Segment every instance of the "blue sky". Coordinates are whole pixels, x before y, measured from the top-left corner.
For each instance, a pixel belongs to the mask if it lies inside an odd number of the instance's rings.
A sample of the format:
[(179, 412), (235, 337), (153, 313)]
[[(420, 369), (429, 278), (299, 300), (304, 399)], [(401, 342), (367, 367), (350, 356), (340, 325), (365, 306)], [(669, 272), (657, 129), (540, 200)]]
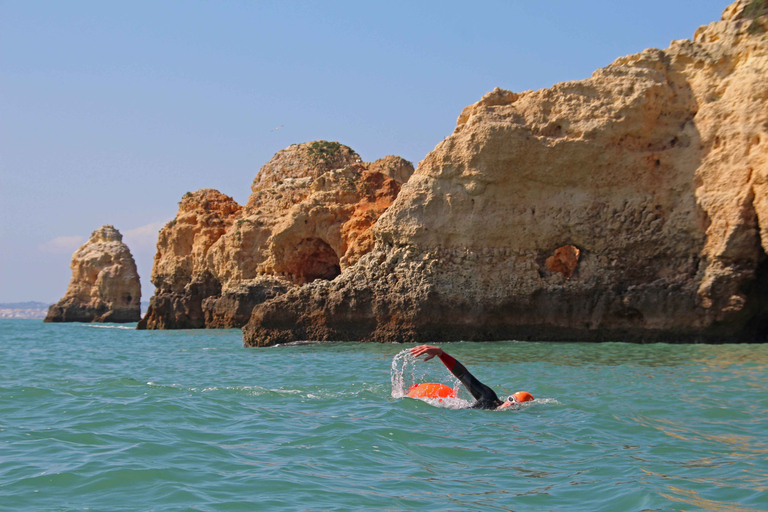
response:
[(158, 229), (173, 217), (184, 192), (213, 187), (244, 203), (257, 170), (277, 151), (291, 144), (319, 139), (337, 140), (355, 149), (367, 162), (395, 153), (416, 163), (452, 132), (459, 111), (496, 86), (516, 91), (548, 87), (559, 81), (583, 79), (618, 57), (652, 47), (666, 48), (673, 39), (691, 38), (697, 26), (718, 20), (728, 1), (692, 0), (630, 2), (580, 1), (401, 2), (141, 1), (0, 1), (0, 302), (36, 300), (54, 302), (64, 294), (70, 277), (70, 256), (98, 226), (111, 223), (123, 233), (140, 269), (143, 301), (155, 291), (149, 280)]

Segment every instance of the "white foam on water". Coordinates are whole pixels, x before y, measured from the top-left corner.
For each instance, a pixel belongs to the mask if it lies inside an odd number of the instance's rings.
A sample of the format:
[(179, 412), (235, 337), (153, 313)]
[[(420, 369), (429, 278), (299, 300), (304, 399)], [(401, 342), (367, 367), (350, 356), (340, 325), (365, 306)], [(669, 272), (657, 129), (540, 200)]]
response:
[(468, 401), (461, 398), (446, 397), (444, 398), (415, 398), (436, 407), (456, 410), (469, 408), (472, 404)]
[(536, 398), (534, 401), (530, 402), (526, 402), (520, 405), (531, 405), (540, 404), (551, 405), (549, 404), (561, 405), (561, 402), (554, 398)]
[(90, 328), (109, 329), (135, 330), (135, 327), (120, 326), (112, 325), (107, 325), (85, 324), (81, 324), (82, 327)]
[(313, 340), (302, 340), (298, 341), (284, 343), (279, 343), (271, 346), (271, 348), (286, 347), (292, 347), (308, 345), (314, 345), (318, 344), (329, 343), (328, 342)]

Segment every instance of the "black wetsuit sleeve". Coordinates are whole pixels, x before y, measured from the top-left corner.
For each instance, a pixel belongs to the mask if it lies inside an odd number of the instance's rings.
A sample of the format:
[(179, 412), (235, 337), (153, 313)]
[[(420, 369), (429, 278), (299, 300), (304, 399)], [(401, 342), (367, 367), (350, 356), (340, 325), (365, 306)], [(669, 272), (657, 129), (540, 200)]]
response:
[(490, 409), (495, 408), (502, 404), (495, 392), (476, 378), (459, 362), (449, 355), (444, 352), (439, 357), (444, 364), (448, 369), (467, 389), (477, 401), (472, 407), (475, 408), (486, 408)]

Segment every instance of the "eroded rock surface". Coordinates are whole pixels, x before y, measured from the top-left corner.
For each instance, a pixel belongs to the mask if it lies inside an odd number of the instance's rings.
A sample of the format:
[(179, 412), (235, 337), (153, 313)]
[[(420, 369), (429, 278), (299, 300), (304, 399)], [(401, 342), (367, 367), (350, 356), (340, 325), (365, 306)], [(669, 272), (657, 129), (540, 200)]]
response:
[[(424, 341), (518, 339), (566, 340), (765, 341), (768, 328), (768, 265), (768, 47), (766, 2), (738, 1), (727, 8), (722, 20), (698, 29), (693, 39), (673, 41), (667, 50), (652, 49), (621, 58), (582, 81), (564, 82), (547, 89), (517, 93), (496, 89), (460, 113), (455, 131), (427, 156), (373, 229), (375, 248), (331, 282), (317, 282), (291, 290), (256, 307), (244, 332), (245, 345), (266, 345), (303, 339), (334, 340)], [(571, 245), (570, 256), (555, 251)]]
[(331, 280), (374, 248), (372, 227), (380, 216), (392, 203), (399, 192), (401, 183), (413, 172), (413, 166), (402, 158), (390, 156), (373, 163), (364, 163), (353, 150), (336, 142), (317, 141), (288, 147), (280, 151), (260, 169), (251, 187), (252, 192), (246, 205), (241, 207), (232, 198), (210, 188), (184, 195), (176, 218), (161, 230), (152, 275), (156, 290), (139, 328), (162, 328), (241, 327), (248, 321), (254, 306), (296, 287), (319, 280)]
[(50, 307), (44, 322), (137, 322), (140, 318), (140, 307), (141, 295), (140, 282), (135, 262), (128, 247), (122, 242), (122, 235), (112, 225), (106, 225), (93, 232), (89, 240), (73, 254), (71, 263), (72, 277), (64, 297), (55, 304)]

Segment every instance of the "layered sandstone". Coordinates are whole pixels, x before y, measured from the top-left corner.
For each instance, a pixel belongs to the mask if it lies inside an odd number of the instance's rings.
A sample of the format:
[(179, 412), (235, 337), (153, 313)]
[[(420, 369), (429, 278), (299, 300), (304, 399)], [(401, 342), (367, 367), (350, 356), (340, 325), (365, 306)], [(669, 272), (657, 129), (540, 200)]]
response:
[(372, 227), (380, 216), (392, 203), (414, 168), (402, 158), (390, 156), (373, 163), (364, 163), (353, 150), (336, 142), (316, 141), (289, 147), (280, 151), (260, 169), (251, 187), (252, 192), (246, 205), (241, 207), (230, 197), (211, 189), (189, 193), (182, 199), (177, 217), (161, 230), (151, 278), (157, 289), (138, 328), (163, 328), (240, 327), (248, 321), (254, 306), (296, 287), (319, 280), (331, 280), (374, 248)]
[(105, 225), (93, 232), (89, 240), (73, 254), (71, 262), (72, 278), (63, 298), (50, 307), (44, 322), (137, 322), (140, 318), (140, 303), (141, 295), (140, 282), (135, 262), (128, 247), (122, 242), (122, 235), (112, 225)]
[(406, 341), (524, 339), (561, 340), (765, 341), (768, 328), (768, 78), (768, 12), (765, 1), (737, 1), (725, 10), (722, 20), (698, 29), (693, 39), (673, 41), (669, 48), (623, 57), (584, 80), (560, 83), (548, 89), (518, 93), (496, 89), (460, 113), (455, 131), (425, 157), (398, 197), (373, 228), (375, 248), (331, 282), (318, 282), (291, 290), (256, 307), (244, 332), (245, 345), (261, 345), (305, 339)]

